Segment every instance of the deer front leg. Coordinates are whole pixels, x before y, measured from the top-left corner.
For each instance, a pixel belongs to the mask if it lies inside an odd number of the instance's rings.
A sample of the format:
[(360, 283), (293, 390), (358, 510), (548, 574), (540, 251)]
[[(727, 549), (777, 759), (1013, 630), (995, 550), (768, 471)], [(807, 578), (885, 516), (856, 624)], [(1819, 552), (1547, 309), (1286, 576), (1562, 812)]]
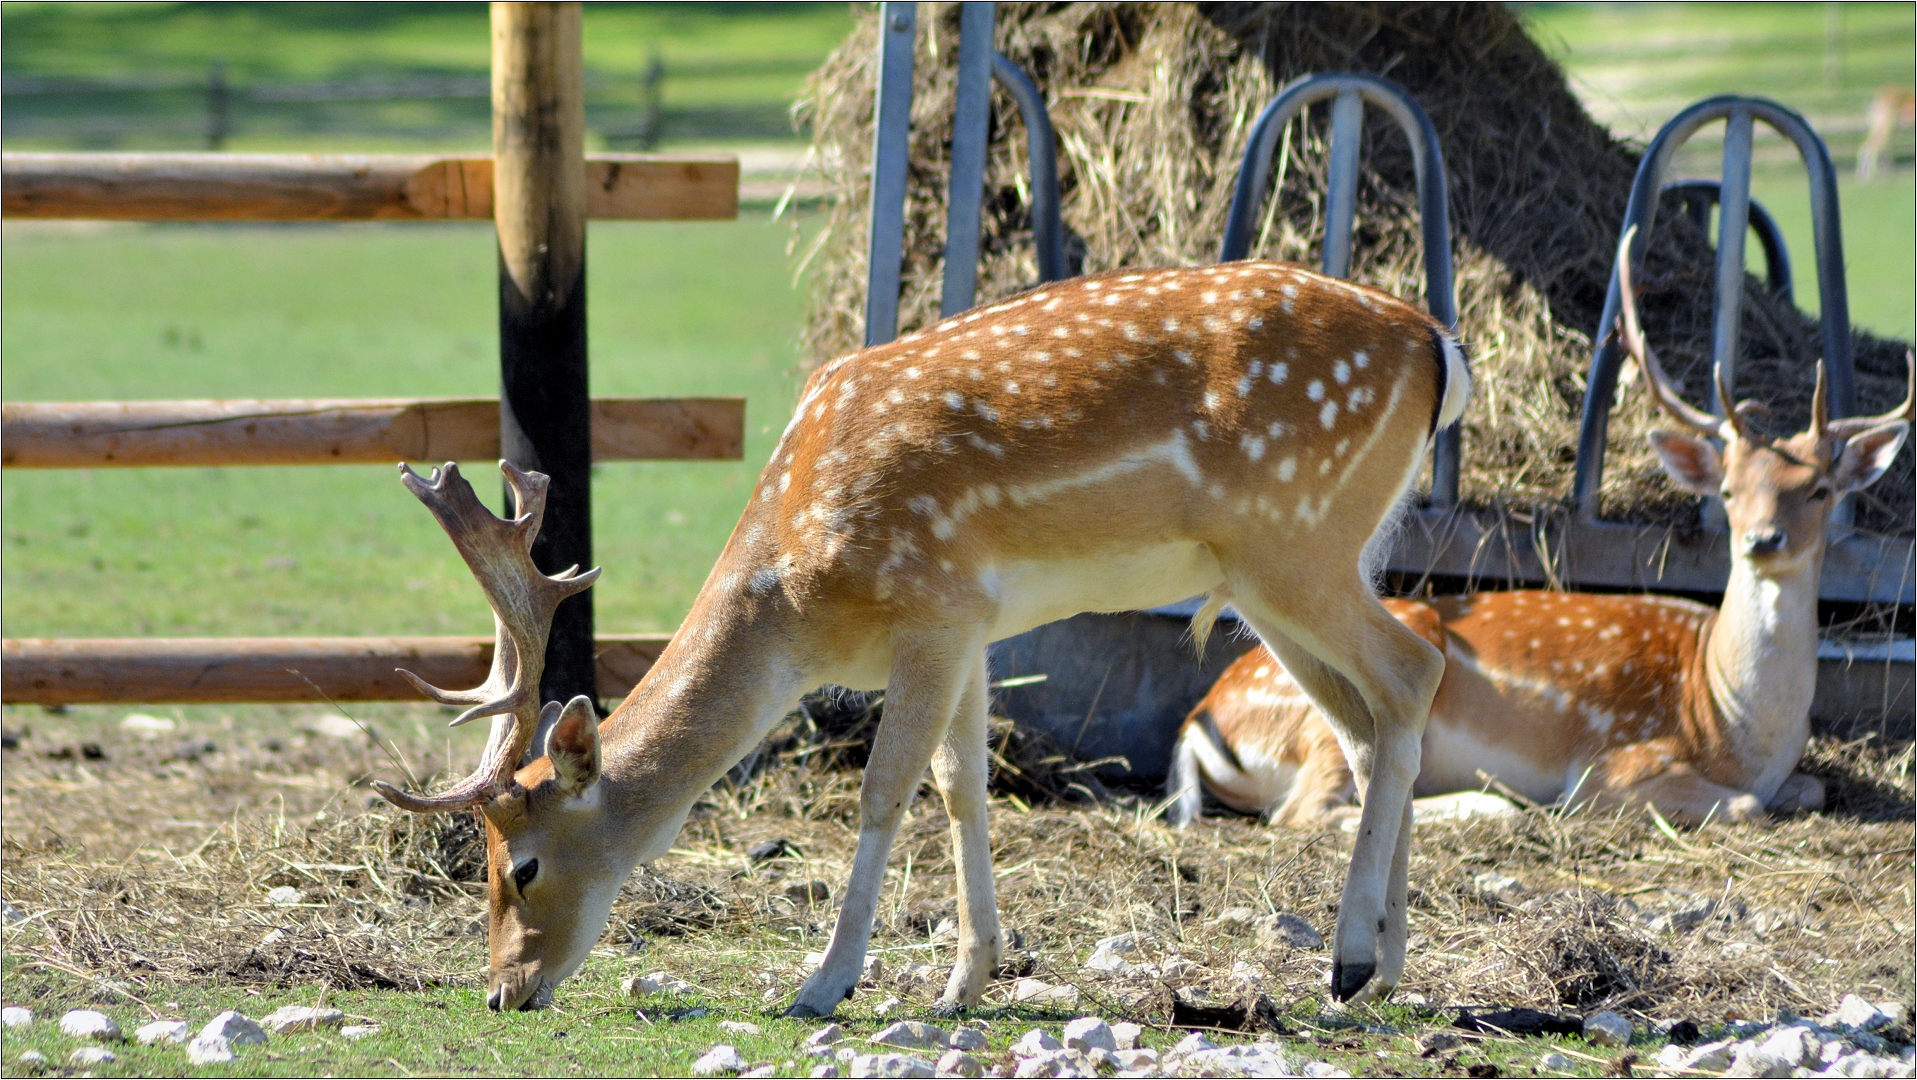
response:
[(983, 651), (977, 640), (952, 641), (949, 636), (902, 635), (894, 647), (894, 660), (883, 716), (862, 781), (860, 834), (852, 870), (832, 937), (820, 966), (806, 981), (785, 1014), (800, 1017), (831, 1016), (839, 1003), (851, 996), (861, 975), (891, 846), (906, 806), (916, 792), (934, 753), (944, 739), (973, 658)]
[[(1655, 807), (1657, 811), (1672, 822), (1695, 826), (1708, 820), (1761, 823), (1769, 820), (1763, 803), (1753, 794), (1719, 784), (1703, 776), (1687, 763), (1679, 762), (1629, 784), (1606, 786), (1591, 800), (1602, 809), (1622, 804)], [(1615, 754), (1609, 764), (1615, 772), (1622, 766), (1627, 767), (1638, 747), (1631, 747), (1623, 755)], [(1626, 761), (1615, 760), (1622, 755)]]
[(1799, 772), (1787, 777), (1766, 807), (1777, 814), (1820, 810), (1825, 806), (1826, 793), (1822, 781), (1811, 775)]
[(946, 805), (958, 870), (959, 888), (957, 956), (945, 991), (934, 1011), (948, 1016), (977, 1005), (1000, 960), (1001, 941), (987, 819), (988, 753), (987, 706), (987, 666), (981, 651), (968, 678), (944, 742), (933, 759), (933, 772)]

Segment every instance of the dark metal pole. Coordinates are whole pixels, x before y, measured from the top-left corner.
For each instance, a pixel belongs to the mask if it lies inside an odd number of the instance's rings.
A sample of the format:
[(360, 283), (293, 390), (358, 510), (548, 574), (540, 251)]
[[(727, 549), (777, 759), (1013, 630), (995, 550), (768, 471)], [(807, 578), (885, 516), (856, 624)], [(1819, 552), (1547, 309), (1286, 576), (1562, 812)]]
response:
[(880, 5), (879, 70), (876, 89), (874, 135), (870, 190), (871, 219), (868, 252), (868, 277), (865, 346), (887, 343), (897, 336), (903, 253), (903, 218), (908, 163), (917, 4), (909, 2), (887, 2)]
[[(493, 61), (494, 205), (498, 237), (502, 454), (518, 466), (547, 474), (552, 479), (543, 526), (531, 550), (536, 565), (545, 572), (592, 565), (590, 497), (591, 443), (586, 331), (584, 123), (580, 4), (576, 3), (501, 3), (491, 5)], [(595, 698), (593, 603), (590, 592), (563, 601), (553, 621), (541, 690), (544, 700), (565, 700), (580, 693)]]
[(1063, 280), (1071, 275), (1064, 251), (1062, 222), (1060, 214), (1054, 130), (1050, 122), (1044, 98), (1034, 83), (1015, 64), (995, 51), (992, 58), (993, 75), (1015, 99), (1027, 129), (1028, 155), (1030, 161), (1031, 217), (1039, 282)]
[(969, 0), (960, 7), (961, 26), (954, 111), (944, 267), (942, 280), (941, 317), (957, 314), (973, 306), (976, 296), (984, 171), (989, 131), (992, 43), (995, 4), (986, 0)]

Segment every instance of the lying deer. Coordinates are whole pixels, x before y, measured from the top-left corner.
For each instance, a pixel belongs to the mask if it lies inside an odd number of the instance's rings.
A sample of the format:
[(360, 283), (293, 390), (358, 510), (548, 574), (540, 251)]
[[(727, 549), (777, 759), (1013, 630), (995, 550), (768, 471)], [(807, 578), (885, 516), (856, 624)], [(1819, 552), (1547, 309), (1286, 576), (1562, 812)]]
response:
[[(1686, 490), (1723, 498), (1733, 539), (1731, 572), (1720, 609), (1668, 597), (1517, 591), (1384, 604), (1403, 624), (1446, 654), (1447, 666), (1425, 730), (1416, 796), (1481, 789), (1486, 774), (1538, 803), (1651, 804), (1672, 821), (1749, 820), (1824, 804), (1821, 782), (1794, 770), (1807, 742), (1816, 671), (1818, 583), (1833, 505), (1877, 480), (1894, 460), (1909, 430), (1917, 390), (1886, 415), (1827, 420), (1823, 365), (1819, 365), (1810, 429), (1788, 439), (1765, 439), (1746, 424), (1757, 403), (1745, 401), (1721, 420), (1685, 403), (1640, 335), (1625, 252), (1619, 251), (1624, 340), (1663, 410), (1694, 434), (1654, 431), (1648, 436), (1666, 471)], [(1358, 794), (1336, 733), (1271, 654), (1256, 648), (1230, 667), (1185, 721), (1173, 758), (1170, 817), (1181, 825), (1200, 813), (1202, 788), (1233, 809), (1301, 827), (1346, 813)], [(1719, 400), (1733, 400), (1719, 369)]]
[(1048, 285), (826, 364), (813, 375), (743, 515), (678, 633), (628, 698), (601, 724), (584, 698), (543, 707), (552, 724), (540, 758), (517, 768), (542, 719), (537, 690), (551, 609), (591, 575), (543, 577), (524, 553), (538, 523), (544, 479), (507, 469), (522, 516), (506, 523), (485, 512), (454, 468), (406, 484), (435, 511), (484, 587), (500, 627), (492, 677), (471, 694), (426, 693), (498, 717), (479, 769), (439, 796), (382, 792), (408, 811), (483, 810), (488, 846), (492, 1009), (537, 1007), (584, 961), (633, 867), (666, 853), (696, 800), (816, 686), (886, 690), (885, 708), (863, 780), (858, 848), (826, 957), (789, 1007), (794, 1015), (829, 1015), (858, 983), (893, 835), (929, 764), (949, 815), (959, 880), (959, 951), (940, 1005), (949, 1011), (977, 1004), (1002, 949), (987, 832), (987, 643), (1081, 611), (1140, 609), (1209, 591), (1213, 601), (1197, 630), (1228, 599), (1309, 689), (1350, 748), (1368, 798), (1340, 910), (1331, 987), (1341, 999), (1388, 994), (1403, 972), (1410, 798), (1425, 717), (1444, 668), (1440, 653), (1385, 612), (1360, 569), (1360, 552), (1412, 483), (1432, 432), (1460, 417), (1470, 385), (1462, 351), (1432, 319), (1396, 299), (1291, 265), (1247, 263), (1109, 274)]

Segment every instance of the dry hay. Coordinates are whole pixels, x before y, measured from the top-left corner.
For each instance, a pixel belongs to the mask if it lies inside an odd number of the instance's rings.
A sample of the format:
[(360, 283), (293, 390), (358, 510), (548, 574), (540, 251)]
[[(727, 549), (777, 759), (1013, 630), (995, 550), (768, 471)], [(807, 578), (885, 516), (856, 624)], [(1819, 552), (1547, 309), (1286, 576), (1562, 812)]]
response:
[[(6, 930), (9, 957), (91, 980), (102, 996), (147, 996), (171, 982), (250, 986), (418, 987), (450, 980), (476, 986), (485, 964), (477, 839), (470, 816), (413, 817), (385, 808), (361, 786), (372, 772), (393, 773), (372, 750), (319, 741), (277, 749), (234, 735), (220, 753), (170, 763), (150, 744), (108, 741), (103, 761), (46, 758), (47, 738), (34, 737), (5, 760), (5, 897), (29, 916)], [(1413, 954), (1406, 988), (1437, 1007), (1497, 1005), (1580, 1012), (1606, 1006), (1663, 1018), (1767, 1017), (1778, 1007), (1821, 1013), (1850, 991), (1875, 999), (1911, 993), (1912, 748), (1869, 740), (1815, 743), (1805, 765), (1830, 785), (1832, 811), (1767, 826), (1721, 825), (1666, 834), (1640, 817), (1566, 817), (1535, 809), (1507, 821), (1421, 827), (1412, 870)], [(1328, 951), (1259, 941), (1213, 921), (1228, 908), (1294, 912), (1328, 934), (1351, 843), (1343, 833), (1288, 832), (1236, 817), (1173, 832), (1152, 816), (1152, 799), (1094, 794), (1042, 776), (1042, 754), (993, 802), (992, 830), (1002, 912), (1019, 942), (990, 998), (1005, 1001), (1014, 973), (1079, 986), (1088, 1008), (1160, 1023), (1172, 1020), (1174, 995), (1248, 1024), (1311, 1012), (1325, 985)], [(630, 879), (603, 945), (689, 978), (745, 1011), (791, 992), (803, 974), (800, 957), (824, 945), (857, 840), (858, 772), (834, 756), (859, 743), (796, 718), (784, 744), (701, 800), (671, 854)], [(952, 953), (935, 931), (955, 913), (954, 874), (944, 811), (929, 791), (911, 811), (895, 848), (874, 942), (886, 973), (852, 1009), (896, 993), (915, 1007), (929, 1005)], [(1194, 963), (1183, 975), (1139, 982), (1082, 971), (1093, 941), (1115, 933), (1140, 933), (1157, 960), (1174, 953)], [(1527, 890), (1501, 901), (1482, 894), (1474, 878), (1489, 869), (1520, 879)], [(302, 889), (304, 907), (275, 907), (265, 894), (279, 884)], [(1688, 929), (1654, 925), (1654, 918), (1710, 904)]]
[[(1619, 225), (1638, 155), (1584, 113), (1554, 62), (1525, 37), (1519, 17), (1504, 5), (1003, 3), (998, 6), (996, 46), (1045, 90), (1059, 144), (1062, 206), (1073, 252), (1086, 273), (1127, 265), (1196, 265), (1215, 260), (1240, 155), (1253, 118), (1280, 85), (1303, 73), (1351, 70), (1378, 72), (1408, 87), (1438, 125), (1449, 177), (1460, 325), (1472, 352), (1477, 390), (1465, 419), (1463, 495), (1470, 504), (1560, 513), (1568, 498), (1585, 376)], [(804, 348), (813, 363), (853, 350), (862, 338), (876, 21), (869, 14), (810, 81), (798, 112), (809, 121), (829, 197), (826, 226), (802, 257), (814, 282)], [(927, 325), (937, 317), (958, 22), (956, 4), (921, 5), (906, 222), (901, 330)], [(1401, 135), (1373, 110), (1368, 119), (1352, 277), (1422, 303), (1424, 286), (1410, 154)], [(1702, 401), (1707, 384), (1712, 261), (1705, 236), (1672, 206), (1665, 207), (1650, 255), (1642, 303), (1649, 334), (1669, 368)], [(1028, 287), (1037, 277), (1027, 211), (1025, 133), (1014, 103), (995, 86), (978, 299), (985, 301)], [(1747, 279), (1739, 392), (1769, 402), (1779, 428), (1801, 428), (1808, 414), (1816, 325)], [(1320, 239), (1327, 108), (1316, 108), (1289, 129), (1253, 255), (1314, 263)], [(1669, 485), (1644, 442), (1654, 409), (1628, 371), (1611, 420), (1605, 515), (1693, 528), (1696, 501)], [(1904, 346), (1858, 333), (1854, 336), (1861, 409), (1884, 412), (1902, 395)], [(1912, 455), (1904, 454), (1888, 478), (1860, 500), (1858, 523), (1874, 531), (1910, 535), (1913, 503)]]

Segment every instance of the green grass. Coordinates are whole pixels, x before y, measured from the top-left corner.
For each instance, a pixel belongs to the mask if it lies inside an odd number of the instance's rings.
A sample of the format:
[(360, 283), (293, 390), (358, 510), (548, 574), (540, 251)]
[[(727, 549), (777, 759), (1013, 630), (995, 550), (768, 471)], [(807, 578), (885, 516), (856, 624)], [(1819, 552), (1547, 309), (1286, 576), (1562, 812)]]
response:
[[(0, 391), (8, 401), (217, 397), (496, 395), (498, 384), (492, 238), (484, 226), (328, 226), (313, 228), (119, 227), (93, 231), (9, 229), (1, 258), (7, 287), (0, 327), (8, 346)], [(484, 633), (486, 610), (446, 541), (384, 466), (7, 472), (4, 478), (6, 635)], [(727, 224), (594, 224), (589, 238), (589, 311), (594, 393), (604, 395), (746, 395), (747, 458), (741, 463), (608, 463), (595, 470), (595, 556), (608, 570), (596, 591), (599, 628), (612, 632), (675, 627), (724, 541), (791, 406), (800, 303), (784, 255), (791, 226), (756, 220)]]

